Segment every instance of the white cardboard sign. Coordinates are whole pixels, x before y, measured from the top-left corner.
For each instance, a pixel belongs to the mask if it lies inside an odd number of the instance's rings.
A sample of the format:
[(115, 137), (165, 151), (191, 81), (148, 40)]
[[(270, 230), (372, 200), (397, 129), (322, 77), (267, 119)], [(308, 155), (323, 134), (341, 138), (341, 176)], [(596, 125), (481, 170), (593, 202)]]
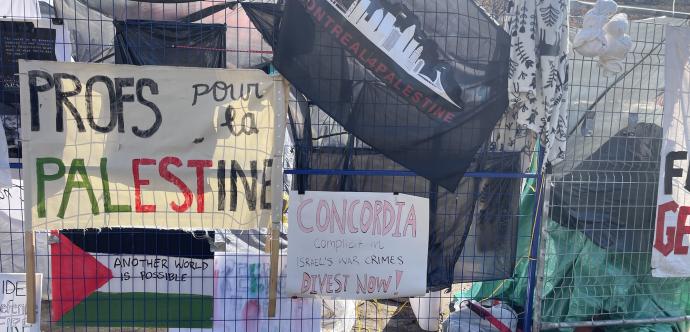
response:
[(288, 213), (289, 230), (287, 289), (289, 295), (305, 297), (314, 296), (351, 299), (376, 299), (423, 295), (426, 290), (426, 282), (429, 224), (429, 212), (428, 199), (404, 194), (362, 192), (322, 192), (314, 191), (301, 194), (293, 191), (290, 195), (290, 207)]
[(269, 224), (271, 215), (272, 183), (278, 186), (278, 181), (271, 181), (274, 154), (284, 146), (275, 143), (280, 107), (277, 91), (283, 88), (276, 77), (271, 77), (259, 70), (227, 70), (200, 68), (71, 63), (21, 60), (20, 67), (23, 156), (26, 214), (25, 222), (35, 230), (74, 229), (110, 227), (140, 227), (174, 229), (249, 229)]
[(27, 300), (26, 273), (0, 273), (0, 286), (3, 290), (0, 293), (0, 331), (23, 331), (40, 332), (41, 293), (42, 274), (36, 274), (36, 280), (35, 310), (37, 320), (35, 324), (27, 324), (27, 310), (26, 306)]

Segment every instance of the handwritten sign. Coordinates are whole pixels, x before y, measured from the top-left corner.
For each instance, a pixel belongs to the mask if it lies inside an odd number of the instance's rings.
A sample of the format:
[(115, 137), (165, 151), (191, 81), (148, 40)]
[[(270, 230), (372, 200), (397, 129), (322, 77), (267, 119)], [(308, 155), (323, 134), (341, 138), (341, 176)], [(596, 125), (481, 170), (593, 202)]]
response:
[[(23, 273), (0, 273), (0, 285), (1, 289), (0, 298), (0, 331), (23, 331), (40, 332), (40, 324), (26, 324), (27, 309), (26, 304), (27, 300), (26, 283), (26, 275)], [(36, 317), (40, 317), (41, 307), (41, 292), (42, 274), (36, 274), (36, 306), (34, 309), (36, 313)]]
[(667, 27), (665, 62), (665, 77), (663, 127), (663, 136), (660, 160), (656, 223), (651, 262), (653, 277), (690, 277), (690, 257), (688, 243), (688, 236), (690, 229), (687, 225), (687, 218), (690, 214), (690, 164), (688, 160), (688, 150), (690, 146), (690, 134), (687, 129), (690, 118), (690, 96), (687, 92), (690, 87), (690, 68), (687, 63), (690, 59), (690, 49), (687, 44), (690, 39), (690, 29), (683, 27)]
[(428, 199), (403, 194), (348, 192), (307, 192), (301, 195), (292, 191), (290, 198), (288, 239), (289, 237), (287, 287), (289, 295), (302, 296), (323, 296), (337, 298), (362, 299), (387, 298), (425, 294), (426, 284), (428, 241), (428, 219), (429, 214)]
[[(266, 254), (239, 255), (230, 253), (216, 253), (215, 260), (215, 267), (217, 276), (214, 309), (214, 330), (221, 331), (304, 331), (321, 331), (321, 321), (322, 309), (320, 300), (292, 298), (285, 295), (285, 275), (281, 276), (278, 289), (278, 298), (276, 312), (276, 317), (268, 318), (268, 293), (270, 262), (270, 256)], [(280, 271), (286, 271), (283, 266)]]
[(275, 114), (274, 106), (281, 104), (275, 91), (284, 87), (259, 70), (233, 70), (93, 64), (75, 64), (35, 61), (20, 61), (22, 131), (27, 199), (34, 230), (121, 226), (178, 229), (221, 228), (245, 229), (269, 224), (271, 213), (271, 170), (273, 166)]

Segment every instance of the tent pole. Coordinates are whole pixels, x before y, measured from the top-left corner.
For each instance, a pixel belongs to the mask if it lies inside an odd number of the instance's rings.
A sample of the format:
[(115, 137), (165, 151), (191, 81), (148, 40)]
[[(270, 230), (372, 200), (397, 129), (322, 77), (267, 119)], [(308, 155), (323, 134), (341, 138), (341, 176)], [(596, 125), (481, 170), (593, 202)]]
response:
[(542, 214), (543, 210), (542, 201), (544, 192), (543, 183), (544, 147), (539, 144), (536, 184), (535, 191), (536, 199), (534, 209), (534, 219), (529, 257), (528, 258), (528, 277), (527, 294), (525, 306), (525, 315), (523, 323), (523, 332), (532, 332), (532, 321), (534, 310), (534, 300), (535, 290), (537, 283), (536, 273), (537, 269), (537, 257), (539, 250), (540, 238), (542, 225)]

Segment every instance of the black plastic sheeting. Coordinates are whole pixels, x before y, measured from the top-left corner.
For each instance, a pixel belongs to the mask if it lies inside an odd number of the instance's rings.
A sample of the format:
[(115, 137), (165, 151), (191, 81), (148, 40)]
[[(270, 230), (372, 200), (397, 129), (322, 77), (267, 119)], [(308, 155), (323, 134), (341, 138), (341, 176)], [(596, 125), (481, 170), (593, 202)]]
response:
[(277, 32), (274, 27), (282, 16), (284, 12), (282, 7), (278, 5), (269, 3), (244, 3), (243, 6), (246, 14), (263, 37), (270, 45), (274, 45), (277, 40)]
[[(293, 190), (355, 191), (396, 192), (430, 198), (430, 230), (427, 277), (428, 290), (433, 291), (449, 287), (452, 283), (504, 279), (512, 276), (516, 255), (517, 227), (519, 220), (519, 194), (521, 178), (492, 178), (464, 177), (454, 192), (450, 192), (420, 176), (373, 176), (333, 174), (329, 175), (294, 175), (285, 183), (290, 183)], [(288, 116), (288, 128), (295, 147), (289, 151), (290, 168), (304, 170), (314, 169), (325, 170), (379, 170), (404, 171), (408, 170), (355, 138), (293, 88), (291, 92)], [(518, 173), (520, 160), (518, 153), (491, 153), (483, 152), (474, 158), (468, 170), (473, 172), (506, 173)], [(269, 22), (272, 10), (268, 9), (262, 21)], [(248, 14), (257, 12), (245, 6)], [(257, 29), (261, 30), (263, 25), (255, 22)]]
[[(554, 183), (550, 217), (563, 226), (583, 232), (589, 238), (600, 247), (617, 252), (651, 252), (657, 197), (657, 186), (659, 178), (659, 158), (661, 145), (662, 129), (657, 125), (646, 123), (640, 123), (632, 127), (624, 128), (571, 171), (553, 179)], [(556, 174), (562, 173), (556, 170)]]
[[(311, 191), (395, 192), (429, 198), (430, 212), (429, 248), (427, 274), (427, 286), (430, 291), (444, 289), (457, 282), (504, 279), (511, 276), (515, 262), (516, 239), (518, 218), (518, 204), (520, 179), (510, 178), (490, 178), (464, 177), (455, 192), (450, 192), (419, 176), (385, 176), (301, 175), (293, 180), (293, 189)], [(304, 150), (297, 146), (295, 159), (302, 159), (301, 168), (366, 170), (370, 169), (407, 171), (406, 169), (369, 148), (329, 147), (315, 147), (309, 150)], [(498, 173), (502, 172), (515, 173), (519, 168), (519, 153), (488, 153), (471, 164), (470, 171)], [(492, 261), (492, 266), (485, 265), (486, 261)], [(462, 267), (462, 271), (455, 271), (458, 265)]]
[(147, 65), (161, 65), (214, 68), (225, 68), (226, 64), (225, 52), (226, 44), (226, 27), (222, 24), (207, 24), (135, 20), (114, 21), (116, 31), (115, 36), (115, 63), (120, 64)]

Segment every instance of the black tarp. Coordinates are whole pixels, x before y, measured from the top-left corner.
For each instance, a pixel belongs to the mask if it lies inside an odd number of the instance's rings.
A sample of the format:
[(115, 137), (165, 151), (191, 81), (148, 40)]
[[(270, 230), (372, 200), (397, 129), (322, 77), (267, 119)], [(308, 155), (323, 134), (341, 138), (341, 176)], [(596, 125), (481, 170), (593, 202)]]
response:
[(225, 39), (226, 27), (222, 24), (207, 24), (135, 20), (114, 21), (115, 29), (115, 62), (119, 64), (150, 65), (161, 65), (214, 68), (225, 68), (226, 63), (225, 54), (226, 43)]
[(142, 20), (193, 23), (226, 24), (226, 68), (249, 68), (272, 59), (271, 47), (262, 38), (247, 16), (242, 5), (237, 5), (237, 1), (193, 1), (182, 5), (173, 2), (161, 1), (156, 3), (125, 0), (100, 1), (74, 0), (53, 0), (56, 14), (69, 29), (72, 36), (75, 62), (95, 62), (114, 63), (115, 28), (113, 21)]
[[(335, 1), (317, 0), (288, 0), (279, 24), (267, 18), (265, 9), (254, 15), (250, 6), (244, 7), (257, 28), (269, 42), (274, 42), (274, 65), (297, 89), (354, 135), (378, 151), (418, 174), (450, 190), (454, 190), (478, 149), (488, 138), (497, 121), (506, 109), (508, 100), (507, 76), (510, 38), (471, 0), (440, 1), (382, 0)], [(257, 15), (265, 19), (256, 20)]]
[[(580, 231), (602, 248), (618, 252), (651, 252), (656, 207), (657, 185), (659, 177), (658, 161), (660, 154), (662, 131), (661, 127), (647, 123), (640, 123), (632, 127), (627, 127), (618, 132), (587, 158), (568, 172), (553, 179), (554, 183), (550, 216), (553, 220), (566, 227)], [(564, 172), (556, 170), (556, 175)]]

